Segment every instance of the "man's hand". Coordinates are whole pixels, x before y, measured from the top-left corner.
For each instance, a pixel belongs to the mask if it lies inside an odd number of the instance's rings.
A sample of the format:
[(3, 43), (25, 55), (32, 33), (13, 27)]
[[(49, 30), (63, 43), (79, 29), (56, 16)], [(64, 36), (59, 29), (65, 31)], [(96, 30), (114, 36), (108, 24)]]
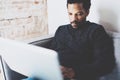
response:
[(73, 69), (72, 68), (64, 67), (66, 66), (61, 66), (61, 70), (64, 78), (74, 79), (73, 78), (75, 77), (75, 73)]

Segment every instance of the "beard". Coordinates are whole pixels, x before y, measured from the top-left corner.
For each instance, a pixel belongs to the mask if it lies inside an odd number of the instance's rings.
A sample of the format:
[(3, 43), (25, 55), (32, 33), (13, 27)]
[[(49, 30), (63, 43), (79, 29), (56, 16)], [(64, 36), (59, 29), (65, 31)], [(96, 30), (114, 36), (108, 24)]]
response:
[(74, 21), (70, 22), (73, 28), (78, 28), (84, 24), (85, 20), (83, 21)]

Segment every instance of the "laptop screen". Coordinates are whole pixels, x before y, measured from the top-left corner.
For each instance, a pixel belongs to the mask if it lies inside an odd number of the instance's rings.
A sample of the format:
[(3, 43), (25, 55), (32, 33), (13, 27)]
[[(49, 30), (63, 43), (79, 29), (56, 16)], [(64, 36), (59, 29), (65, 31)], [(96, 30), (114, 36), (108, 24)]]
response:
[[(13, 72), (16, 72), (23, 75), (25, 77), (35, 77), (39, 78), (43, 80), (63, 80), (62, 75), (60, 70), (60, 66), (59, 64), (57, 52), (56, 52), (52, 50), (41, 47), (34, 46), (29, 44), (19, 42), (11, 40), (1, 39), (0, 37), (0, 55), (2, 55), (2, 57), (7, 64), (7, 67), (5, 67), (5, 71), (7, 69), (8, 73), (9, 71), (9, 70)], [(13, 80), (15, 80), (14, 78)], [(19, 80), (18, 78), (17, 80)]]

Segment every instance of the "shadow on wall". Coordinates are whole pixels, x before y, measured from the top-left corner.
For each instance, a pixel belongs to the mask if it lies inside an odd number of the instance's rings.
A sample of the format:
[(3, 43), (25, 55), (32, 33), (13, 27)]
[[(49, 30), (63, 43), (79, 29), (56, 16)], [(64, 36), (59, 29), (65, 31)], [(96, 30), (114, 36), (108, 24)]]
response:
[(114, 11), (107, 9), (101, 8), (103, 9), (99, 9), (98, 11), (99, 15), (99, 23), (102, 24), (107, 31), (116, 32), (118, 32), (118, 28), (117, 30), (118, 24), (118, 17), (115, 13)]

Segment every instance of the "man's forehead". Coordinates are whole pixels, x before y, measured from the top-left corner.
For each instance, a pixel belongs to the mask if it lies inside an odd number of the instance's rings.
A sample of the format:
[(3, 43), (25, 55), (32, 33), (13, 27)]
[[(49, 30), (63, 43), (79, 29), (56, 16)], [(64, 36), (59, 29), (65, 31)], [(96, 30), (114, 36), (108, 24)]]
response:
[(68, 4), (68, 8), (83, 8), (83, 4), (81, 3), (71, 3), (73, 4)]

